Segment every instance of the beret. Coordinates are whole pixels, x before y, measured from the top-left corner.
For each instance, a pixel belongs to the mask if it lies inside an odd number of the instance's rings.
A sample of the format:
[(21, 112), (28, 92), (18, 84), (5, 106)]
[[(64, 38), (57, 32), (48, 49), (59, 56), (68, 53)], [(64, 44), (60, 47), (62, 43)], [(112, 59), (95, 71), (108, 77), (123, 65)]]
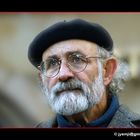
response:
[(39, 33), (33, 40), (30, 44), (28, 50), (28, 58), (31, 63), (36, 67), (38, 67), (40, 64), (42, 60), (42, 55), (43, 53), (47, 48), (55, 43), (66, 40), (71, 39), (80, 39), (90, 41), (95, 43), (104, 48), (108, 51), (112, 51), (113, 47), (113, 43), (112, 39), (110, 35), (106, 29), (100, 25), (96, 23), (92, 23), (81, 19), (73, 19), (75, 20), (67, 21), (63, 21), (56, 23), (44, 30)]

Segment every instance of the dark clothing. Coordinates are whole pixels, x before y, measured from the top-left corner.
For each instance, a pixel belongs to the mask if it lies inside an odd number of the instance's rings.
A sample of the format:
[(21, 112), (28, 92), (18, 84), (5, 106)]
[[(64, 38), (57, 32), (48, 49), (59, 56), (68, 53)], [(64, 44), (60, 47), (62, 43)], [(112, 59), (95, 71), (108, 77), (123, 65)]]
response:
[[(89, 123), (83, 125), (86, 127), (107, 127), (107, 126), (114, 115), (114, 114), (117, 110), (119, 106), (118, 100), (116, 96), (112, 96), (112, 98), (108, 101), (110, 101), (109, 104), (107, 111), (100, 117), (97, 119)], [(58, 127), (80, 127), (82, 126), (79, 121), (79, 124), (78, 122), (76, 123), (72, 123), (67, 120), (61, 115), (57, 115), (56, 117), (58, 125)]]
[(127, 128), (131, 128), (140, 127), (140, 115), (136, 114), (131, 111), (126, 107), (122, 105), (119, 105), (118, 100), (119, 99), (115, 96), (112, 96), (112, 97), (109, 102), (108, 108), (104, 114), (102, 116), (95, 120), (90, 122), (90, 123), (85, 124), (84, 126), (80, 125), (80, 123), (72, 123), (70, 122), (61, 115), (56, 115), (56, 117), (52, 120), (45, 122), (40, 123), (37, 127), (46, 128), (57, 127), (61, 128), (59, 127), (104, 127), (119, 128), (123, 128), (121, 127)]

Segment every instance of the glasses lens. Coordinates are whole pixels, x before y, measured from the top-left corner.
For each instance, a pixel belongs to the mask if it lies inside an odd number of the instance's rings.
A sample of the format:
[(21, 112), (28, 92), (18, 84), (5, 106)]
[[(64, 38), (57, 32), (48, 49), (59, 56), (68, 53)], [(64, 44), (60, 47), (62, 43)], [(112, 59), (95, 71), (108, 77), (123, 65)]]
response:
[(87, 61), (85, 57), (78, 54), (72, 54), (74, 55), (70, 55), (68, 58), (68, 63), (71, 70), (76, 72), (80, 72), (84, 70), (87, 64)]
[(52, 58), (48, 59), (46, 61), (42, 62), (41, 68), (44, 75), (46, 75), (48, 77), (53, 77), (57, 75), (58, 74), (60, 65), (59, 64), (59, 60)]

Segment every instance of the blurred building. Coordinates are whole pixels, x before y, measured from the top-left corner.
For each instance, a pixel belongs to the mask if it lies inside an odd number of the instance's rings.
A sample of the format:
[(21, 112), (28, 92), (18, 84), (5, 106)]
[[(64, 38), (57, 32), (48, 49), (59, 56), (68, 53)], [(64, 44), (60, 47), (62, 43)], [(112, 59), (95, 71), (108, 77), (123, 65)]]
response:
[(130, 13), (129, 14), (125, 13), (62, 13), (10, 13), (0, 13), (0, 127), (31, 127), (35, 126), (39, 122), (51, 118), (54, 114), (50, 109), (47, 104), (44, 95), (42, 94), (37, 81), (37, 71), (29, 62), (27, 57), (27, 53), (28, 47), (33, 38), (41, 31), (53, 23), (63, 20), (68, 20), (76, 18), (81, 18), (92, 22), (96, 22), (104, 26), (110, 33), (114, 41), (115, 51), (115, 55), (119, 57), (128, 63), (131, 73), (131, 80), (128, 81), (124, 90), (120, 95), (120, 102), (125, 104), (129, 106), (133, 111), (140, 113), (140, 108), (139, 110), (140, 102), (139, 103), (140, 96), (139, 92), (140, 88), (140, 52), (140, 27), (139, 29), (140, 21), (140, 14)]

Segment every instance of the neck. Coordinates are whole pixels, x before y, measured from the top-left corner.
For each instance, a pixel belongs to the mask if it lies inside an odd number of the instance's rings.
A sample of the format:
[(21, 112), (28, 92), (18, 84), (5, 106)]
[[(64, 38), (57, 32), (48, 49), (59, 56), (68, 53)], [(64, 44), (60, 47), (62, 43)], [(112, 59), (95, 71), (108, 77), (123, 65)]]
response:
[(65, 116), (70, 122), (75, 123), (77, 122), (78, 123), (82, 125), (83, 125), (92, 121), (96, 120), (98, 118), (106, 111), (107, 107), (107, 95), (104, 93), (102, 97), (100, 102), (92, 107), (87, 109), (86, 111), (78, 113), (79, 114), (75, 114), (70, 116)]

